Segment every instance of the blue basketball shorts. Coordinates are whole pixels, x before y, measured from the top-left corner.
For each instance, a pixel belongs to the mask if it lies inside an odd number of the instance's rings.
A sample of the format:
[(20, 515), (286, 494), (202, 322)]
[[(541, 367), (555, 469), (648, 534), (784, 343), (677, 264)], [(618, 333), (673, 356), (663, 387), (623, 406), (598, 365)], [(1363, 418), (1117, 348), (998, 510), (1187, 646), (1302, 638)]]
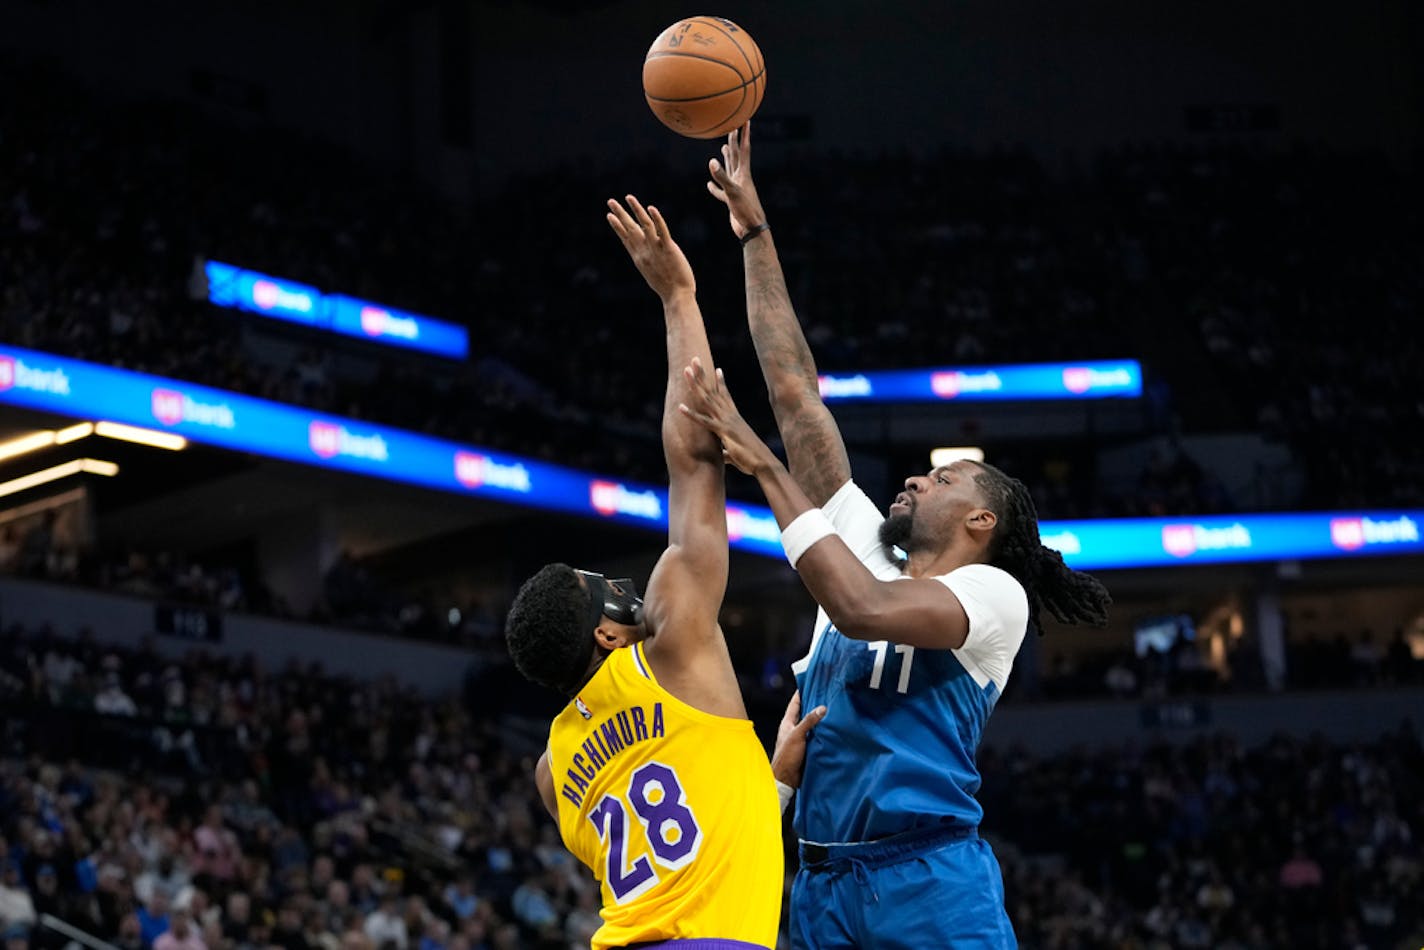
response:
[(1002, 872), (988, 844), (978, 837), (974, 828), (947, 828), (911, 832), (874, 842), (833, 845), (801, 844), (801, 868), (793, 882), (790, 912), (791, 945), (796, 950), (943, 950), (947, 948), (1014, 948), (1018, 945), (1005, 908)]

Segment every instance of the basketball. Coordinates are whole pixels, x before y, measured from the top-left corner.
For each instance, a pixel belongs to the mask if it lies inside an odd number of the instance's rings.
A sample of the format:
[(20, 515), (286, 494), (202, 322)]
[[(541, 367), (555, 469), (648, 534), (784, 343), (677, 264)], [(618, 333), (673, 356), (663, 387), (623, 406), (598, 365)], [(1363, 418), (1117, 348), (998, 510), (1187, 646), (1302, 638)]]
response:
[(707, 16), (685, 18), (668, 27), (655, 39), (646, 56), (643, 71), (643, 85), (646, 99), (655, 116), (665, 125), (683, 136), (700, 139), (718, 138), (748, 122), (761, 104), (766, 85), (766, 70), (761, 51), (749, 34), (727, 19)]

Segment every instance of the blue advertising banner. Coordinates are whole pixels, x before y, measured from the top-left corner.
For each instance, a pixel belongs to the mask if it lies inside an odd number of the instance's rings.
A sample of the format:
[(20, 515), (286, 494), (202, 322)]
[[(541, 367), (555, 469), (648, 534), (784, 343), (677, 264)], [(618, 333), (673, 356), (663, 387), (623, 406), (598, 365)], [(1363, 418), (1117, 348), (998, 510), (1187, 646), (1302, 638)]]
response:
[(866, 402), (871, 403), (1071, 400), (1140, 397), (1142, 390), (1142, 369), (1136, 360), (1065, 363), (881, 371), (821, 375), (819, 388), (824, 402)]
[(443, 321), (339, 294), (325, 294), (313, 287), (215, 261), (206, 261), (204, 265), (210, 302), (218, 306), (241, 310), (262, 316), (297, 323), (378, 343), (418, 350), (457, 359), (464, 359), (470, 351), (467, 328)]
[[(549, 510), (666, 531), (666, 489), (583, 472), (481, 448), (206, 387), (7, 346), (0, 346), (0, 401), (80, 419), (106, 420), (176, 432), (194, 441), (297, 462)], [(1060, 551), (1071, 566), (1083, 569), (1143, 568), (1278, 560), (1424, 554), (1424, 510), (1222, 515), (1198, 517), (1041, 522), (1042, 542)], [(766, 506), (732, 502), (726, 509), (732, 546), (768, 556), (780, 556), (779, 530)]]

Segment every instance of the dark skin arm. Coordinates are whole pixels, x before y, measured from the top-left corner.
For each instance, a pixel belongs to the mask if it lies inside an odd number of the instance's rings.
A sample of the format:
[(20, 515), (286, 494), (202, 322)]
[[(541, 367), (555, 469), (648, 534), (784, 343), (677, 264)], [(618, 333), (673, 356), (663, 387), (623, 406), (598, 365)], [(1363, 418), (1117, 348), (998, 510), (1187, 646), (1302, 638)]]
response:
[[(849, 460), (839, 428), (820, 397), (817, 368), (790, 299), (771, 230), (756, 234), (743, 249), (748, 323), (792, 476), (814, 505), (823, 505), (851, 476)], [(756, 225), (768, 222), (751, 176), (751, 124), (730, 133), (722, 151), (723, 161), (710, 160), (708, 190), (728, 207), (732, 231), (739, 239)]]
[(680, 414), (675, 407), (687, 399), (687, 381), (680, 369), (689, 359), (710, 359), (710, 349), (697, 300), (694, 273), (656, 208), (645, 208), (629, 194), (626, 207), (610, 199), (607, 220), (641, 274), (663, 303), (668, 367), (662, 436), (669, 479), (669, 544), (650, 575), (645, 598), (646, 621), (653, 635), (643, 647), (661, 684), (680, 699), (704, 711), (728, 717), (746, 718), (745, 708), (717, 617), (726, 587), (728, 564), (724, 463), (715, 437), (694, 421)]
[[(804, 585), (843, 635), (868, 642), (884, 640), (922, 648), (946, 649), (962, 647), (969, 632), (969, 619), (959, 599), (945, 585), (933, 579), (908, 577), (891, 581), (879, 581), (834, 533), (809, 547), (796, 566)], [(685, 370), (693, 400), (679, 407), (685, 415), (703, 425), (720, 439), (726, 461), (757, 479), (781, 529), (816, 505), (766, 444), (750, 429), (728, 394), (720, 370), (709, 375), (699, 361)]]
[(549, 753), (547, 748), (536, 763), (535, 776), (536, 785), (542, 802), (550, 815), (557, 821), (557, 805), (554, 784), (549, 759)]

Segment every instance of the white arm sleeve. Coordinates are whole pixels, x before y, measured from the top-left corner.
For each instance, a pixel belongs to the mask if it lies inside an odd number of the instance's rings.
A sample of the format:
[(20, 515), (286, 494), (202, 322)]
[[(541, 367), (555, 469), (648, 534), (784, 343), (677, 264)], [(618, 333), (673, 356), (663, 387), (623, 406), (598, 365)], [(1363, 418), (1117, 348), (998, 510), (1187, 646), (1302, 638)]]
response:
[(822, 507), (822, 511), (831, 521), (840, 536), (861, 563), (865, 565), (877, 579), (886, 580), (900, 576), (901, 570), (889, 557), (879, 539), (879, 529), (886, 516), (853, 481), (847, 481)]
[[(889, 558), (879, 540), (879, 528), (885, 516), (853, 481), (846, 481), (821, 508), (836, 528), (838, 534), (859, 560), (879, 580), (890, 580), (900, 576), (900, 568)], [(812, 639), (806, 655), (791, 665), (795, 673), (804, 672), (821, 633), (830, 622), (824, 610), (818, 608)]]
[(1018, 581), (1002, 569), (983, 564), (970, 564), (936, 578), (953, 592), (963, 607), (970, 623), (965, 643), (954, 652), (981, 688), (992, 680), (1002, 694), (1007, 683), (1015, 656), (1025, 637), (1028, 619), (1027, 593)]

